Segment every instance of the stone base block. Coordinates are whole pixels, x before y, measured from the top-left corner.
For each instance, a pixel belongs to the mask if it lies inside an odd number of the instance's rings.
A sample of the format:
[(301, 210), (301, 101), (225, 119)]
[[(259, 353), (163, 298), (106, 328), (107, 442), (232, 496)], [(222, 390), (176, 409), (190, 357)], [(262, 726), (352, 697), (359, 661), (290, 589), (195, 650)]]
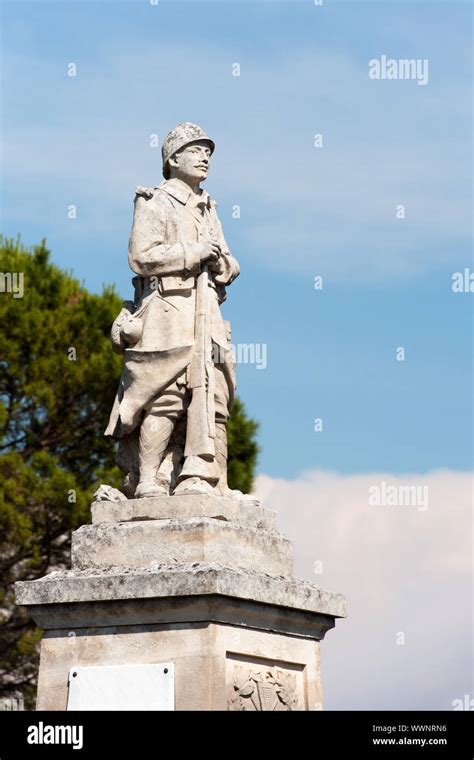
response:
[[(93, 629), (47, 631), (42, 641), (38, 689), (37, 710), (67, 710), (69, 689), (68, 676), (70, 670), (84, 666), (94, 666), (174, 663), (174, 709), (179, 710), (222, 710), (259, 711), (318, 710), (322, 708), (319, 641), (214, 623), (193, 624), (141, 625)], [(122, 709), (127, 710), (126, 701)]]
[(326, 592), (306, 581), (293, 579), (292, 543), (275, 530), (275, 514), (248, 500), (240, 501), (208, 495), (191, 494), (180, 496), (93, 503), (92, 511), (93, 524), (80, 527), (72, 536), (72, 570), (54, 572), (39, 580), (16, 583), (16, 604), (24, 605), (44, 634), (42, 639), (37, 704), (39, 710), (67, 710), (69, 694), (73, 705), (94, 709), (157, 709), (160, 704), (180, 710), (314, 710), (322, 708), (319, 643), (338, 617), (345, 617), (345, 601), (342, 595)]
[(173, 519), (205, 517), (238, 523), (245, 526), (266, 531), (275, 530), (276, 518), (276, 513), (266, 508), (260, 507), (257, 499), (236, 500), (208, 494), (189, 494), (177, 496), (160, 496), (148, 498), (132, 499), (116, 502), (102, 501), (94, 502), (91, 506), (92, 524), (144, 520)]
[(126, 665), (172, 663), (174, 668), (174, 707), (179, 710), (316, 710), (322, 708), (319, 642), (339, 617), (345, 616), (345, 602), (341, 595), (322, 591), (308, 582), (208, 564), (186, 565), (130, 570), (62, 571), (53, 573), (41, 580), (16, 584), (17, 603), (26, 605), (31, 616), (45, 631), (42, 639), (37, 710), (64, 710), (68, 707), (69, 670), (86, 666)]
[(214, 562), (232, 567), (252, 569), (273, 575), (291, 576), (293, 571), (293, 555), (291, 542), (277, 531), (266, 531), (218, 519), (203, 517), (194, 518), (188, 517), (179, 519), (165, 519), (84, 525), (73, 533), (71, 557), (73, 569), (127, 566), (131, 568), (149, 566), (155, 563), (165, 564), (195, 562)]

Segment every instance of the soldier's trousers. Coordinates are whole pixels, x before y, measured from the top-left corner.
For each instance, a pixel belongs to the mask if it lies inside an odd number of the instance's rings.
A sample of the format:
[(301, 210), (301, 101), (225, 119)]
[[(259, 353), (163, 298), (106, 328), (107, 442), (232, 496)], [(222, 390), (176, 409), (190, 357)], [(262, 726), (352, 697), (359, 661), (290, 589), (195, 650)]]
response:
[[(192, 392), (187, 386), (186, 371), (159, 395), (146, 412), (140, 428), (139, 462), (140, 472), (140, 482), (154, 479), (160, 481), (158, 470), (166, 452), (171, 436), (176, 425), (186, 412), (191, 401)], [(229, 416), (229, 388), (222, 365), (214, 364), (214, 395), (216, 436), (215, 441), (216, 458), (214, 462), (210, 462), (200, 457), (193, 456), (186, 459), (182, 472), (185, 477), (198, 477), (214, 485), (220, 484), (226, 487), (227, 453), (226, 422)]]

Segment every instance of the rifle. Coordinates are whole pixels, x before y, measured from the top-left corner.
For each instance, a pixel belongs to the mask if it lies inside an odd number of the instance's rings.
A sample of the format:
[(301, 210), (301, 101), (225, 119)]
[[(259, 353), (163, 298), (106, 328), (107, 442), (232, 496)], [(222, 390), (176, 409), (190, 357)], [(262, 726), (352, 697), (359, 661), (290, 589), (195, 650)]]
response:
[(190, 367), (190, 381), (189, 386), (192, 390), (192, 397), (190, 405), (187, 411), (187, 427), (185, 456), (195, 455), (211, 459), (215, 458), (214, 433), (210, 428), (207, 397), (209, 380), (206, 371), (206, 361), (207, 353), (210, 349), (210, 339), (208, 325), (208, 266), (203, 263), (201, 272), (198, 277), (196, 289), (195, 326), (195, 338), (194, 351)]

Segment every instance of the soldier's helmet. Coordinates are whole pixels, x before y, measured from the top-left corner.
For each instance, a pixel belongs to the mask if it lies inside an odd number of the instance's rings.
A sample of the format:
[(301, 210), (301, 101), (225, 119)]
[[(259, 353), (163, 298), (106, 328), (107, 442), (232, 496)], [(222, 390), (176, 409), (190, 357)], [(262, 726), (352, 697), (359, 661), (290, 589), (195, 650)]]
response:
[(163, 142), (162, 149), (163, 175), (168, 180), (170, 175), (168, 160), (180, 149), (197, 140), (206, 140), (209, 144), (212, 153), (215, 148), (215, 144), (204, 131), (201, 127), (189, 122), (183, 122), (170, 131)]

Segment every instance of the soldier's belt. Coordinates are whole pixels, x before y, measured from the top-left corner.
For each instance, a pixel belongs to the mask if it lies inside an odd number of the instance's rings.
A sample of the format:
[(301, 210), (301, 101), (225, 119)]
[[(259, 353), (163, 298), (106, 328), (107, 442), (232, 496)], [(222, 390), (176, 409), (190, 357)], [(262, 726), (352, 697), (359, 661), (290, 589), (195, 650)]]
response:
[[(197, 279), (195, 275), (165, 275), (161, 276), (153, 276), (146, 279), (144, 291), (158, 290), (159, 294), (162, 295), (169, 293), (186, 292), (195, 289)], [(211, 278), (209, 278), (209, 285), (215, 289), (215, 285)]]

